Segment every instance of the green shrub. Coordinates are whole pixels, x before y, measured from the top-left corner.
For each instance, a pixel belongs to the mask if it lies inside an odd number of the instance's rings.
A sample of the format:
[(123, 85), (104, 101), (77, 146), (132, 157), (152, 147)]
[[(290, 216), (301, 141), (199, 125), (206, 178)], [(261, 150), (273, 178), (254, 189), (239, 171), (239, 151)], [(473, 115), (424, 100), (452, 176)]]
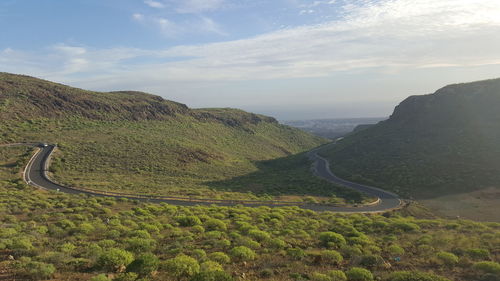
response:
[(328, 271), (327, 274), (331, 279), (331, 281), (347, 281), (347, 278), (344, 272), (340, 270), (330, 270), (332, 271)]
[(205, 231), (204, 227), (200, 225), (196, 225), (192, 227), (191, 231), (194, 233), (204, 233)]
[(394, 221), (396, 222), (392, 222), (389, 227), (393, 229), (394, 231), (399, 232), (415, 232), (420, 230), (420, 228), (417, 224), (409, 222), (403, 221)]
[(349, 258), (357, 257), (362, 255), (363, 251), (362, 251), (360, 246), (359, 245), (355, 245), (351, 246), (343, 245), (340, 250), (343, 256)]
[(432, 246), (428, 245), (419, 245), (417, 248), (418, 253), (421, 255), (426, 256), (430, 256), (435, 250)]
[(111, 281), (111, 279), (110, 279), (104, 274), (100, 274), (91, 278), (90, 279), (89, 281)]
[(20, 238), (14, 239), (12, 241), (11, 249), (19, 253), (25, 253), (34, 249), (34, 248), (30, 239), (25, 237)]
[(93, 260), (97, 260), (98, 258), (104, 251), (98, 244), (94, 243), (89, 243), (83, 250), (82, 256)]
[(206, 252), (202, 249), (196, 249), (192, 251), (191, 255), (199, 261), (205, 260), (207, 256)]
[(67, 265), (71, 267), (73, 270), (78, 271), (85, 271), (91, 268), (92, 267), (92, 263), (91, 260), (84, 258), (73, 258), (68, 261), (67, 260)]
[(302, 260), (305, 256), (306, 258), (306, 252), (299, 248), (291, 248), (287, 250), (287, 255), (293, 259), (296, 260)]
[(121, 235), (120, 231), (116, 230), (117, 229), (113, 229), (111, 230), (110, 230), (105, 233), (105, 237), (109, 239), (116, 239), (120, 237)]
[(345, 239), (341, 234), (333, 232), (323, 232), (319, 234), (319, 238), (323, 246), (329, 246), (327, 247), (334, 246), (339, 247), (347, 242), (346, 241)]
[(222, 231), (226, 232), (227, 228), (226, 224), (222, 221), (218, 219), (210, 219), (206, 221), (205, 220), (204, 226), (206, 230), (210, 231), (215, 230)]
[(271, 239), (269, 233), (259, 230), (250, 230), (248, 233), (249, 236), (256, 240), (260, 242)]
[(353, 267), (346, 272), (346, 275), (349, 281), (371, 281), (374, 279), (373, 275), (370, 271), (363, 268), (355, 267)]
[(240, 246), (236, 247), (231, 250), (231, 254), (232, 258), (238, 261), (247, 261), (254, 260), (256, 257), (256, 255), (254, 251), (244, 246)]
[(150, 252), (151, 251), (155, 249), (156, 245), (156, 241), (152, 239), (134, 238), (129, 238), (124, 241), (125, 246), (126, 244), (126, 249), (134, 253)]
[(390, 245), (387, 250), (389, 254), (394, 255), (403, 255), (405, 252), (405, 250), (401, 247), (397, 245)]
[(453, 266), (457, 264), (459, 260), (459, 258), (455, 255), (453, 253), (445, 252), (441, 251), (443, 252), (438, 252), (436, 255), (436, 257), (441, 264), (448, 266)]
[(196, 216), (180, 216), (175, 218), (179, 225), (185, 227), (189, 227), (202, 224), (201, 223), (201, 220)]
[(32, 280), (43, 280), (51, 278), (55, 272), (55, 267), (51, 264), (40, 262), (25, 260), (27, 261), (20, 261), (16, 266), (18, 270), (17, 274), (24, 277), (28, 278)]
[(429, 273), (420, 272), (416, 271), (398, 271), (390, 274), (388, 278), (385, 280), (390, 281), (450, 281), (449, 279), (436, 275)]
[(82, 223), (74, 230), (78, 233), (85, 234), (89, 234), (95, 231), (95, 227), (92, 224), (88, 223)]
[(205, 237), (208, 239), (221, 239), (223, 237), (223, 233), (219, 231), (209, 231), (205, 233)]
[(474, 269), (483, 273), (497, 274), (500, 275), (500, 264), (496, 262), (488, 261), (481, 261), (483, 262), (478, 262), (473, 265), (473, 269)]
[(211, 271), (209, 272), (201, 272), (197, 274), (190, 279), (190, 281), (234, 281), (233, 277), (227, 273), (223, 271)]
[(3, 227), (5, 228), (0, 229), (0, 238), (4, 238), (11, 237), (15, 236), (18, 232), (15, 228), (7, 227)]
[(148, 253), (140, 256), (127, 266), (127, 271), (137, 273), (139, 277), (145, 277), (150, 276), (153, 272), (157, 270), (159, 266), (159, 260), (154, 254)]
[(126, 273), (121, 273), (114, 278), (113, 277), (113, 281), (133, 281), (137, 280), (138, 276), (139, 275), (133, 272), (124, 272)]
[(332, 280), (328, 275), (320, 273), (314, 272), (316, 273), (311, 274), (310, 279), (310, 280), (315, 281), (330, 281)]
[(217, 262), (221, 264), (225, 264), (230, 263), (231, 260), (229, 256), (226, 254), (222, 252), (214, 252), (210, 254), (209, 255), (209, 259)]
[(236, 242), (238, 245), (245, 246), (252, 249), (259, 249), (261, 248), (261, 244), (259, 242), (255, 241), (248, 237), (240, 237), (236, 239)]
[(281, 239), (277, 238), (276, 238), (269, 240), (267, 243), (268, 247), (274, 249), (282, 249), (286, 247), (286, 242)]
[(71, 221), (67, 219), (63, 219), (59, 221), (55, 224), (55, 225), (63, 229), (70, 229), (75, 228), (75, 224)]
[(108, 239), (106, 239), (99, 241), (98, 244), (100, 247), (105, 248), (111, 248), (115, 246), (116, 245), (116, 241)]
[(361, 257), (360, 265), (361, 265), (368, 268), (372, 268), (375, 267), (381, 263), (382, 259), (380, 256), (376, 255), (365, 255)]
[(200, 271), (202, 272), (219, 271), (223, 271), (223, 267), (218, 263), (214, 261), (205, 261), (207, 262), (203, 262), (200, 266)]
[(336, 265), (340, 264), (343, 260), (343, 259), (342, 255), (338, 252), (333, 250), (325, 250), (321, 252), (321, 261), (327, 264), (331, 264)]
[(135, 237), (145, 239), (151, 239), (151, 235), (148, 231), (144, 230), (134, 230), (136, 231), (132, 231), (130, 235), (131, 237)]
[(466, 253), (471, 259), (476, 260), (484, 260), (489, 258), (490, 254), (488, 250), (486, 249), (472, 248), (474, 249), (470, 249), (466, 250)]
[(170, 274), (178, 279), (187, 278), (191, 277), (195, 275), (200, 272), (200, 267), (197, 260), (191, 257), (187, 256), (182, 253), (174, 258), (168, 260), (164, 262), (164, 267)]
[(47, 233), (48, 232), (48, 228), (45, 226), (41, 226), (37, 227), (36, 231), (38, 234), (42, 234), (43, 235)]
[(104, 250), (98, 260), (98, 264), (102, 269), (114, 272), (122, 269), (129, 265), (133, 260), (133, 254), (125, 250), (116, 248), (112, 248), (108, 250)]
[(71, 243), (65, 243), (60, 246), (60, 250), (61, 252), (70, 254), (71, 253), (76, 249), (76, 246)]

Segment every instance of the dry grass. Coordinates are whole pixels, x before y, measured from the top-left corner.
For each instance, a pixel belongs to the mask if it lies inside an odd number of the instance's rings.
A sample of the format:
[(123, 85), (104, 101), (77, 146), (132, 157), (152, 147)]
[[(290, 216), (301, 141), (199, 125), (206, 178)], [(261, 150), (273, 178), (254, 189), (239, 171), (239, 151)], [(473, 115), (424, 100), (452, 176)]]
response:
[(422, 204), (437, 214), (449, 218), (457, 218), (458, 215), (460, 218), (469, 219), (480, 221), (489, 221), (500, 222), (500, 188), (492, 188), (466, 193), (456, 194), (443, 196), (431, 199), (418, 201)]

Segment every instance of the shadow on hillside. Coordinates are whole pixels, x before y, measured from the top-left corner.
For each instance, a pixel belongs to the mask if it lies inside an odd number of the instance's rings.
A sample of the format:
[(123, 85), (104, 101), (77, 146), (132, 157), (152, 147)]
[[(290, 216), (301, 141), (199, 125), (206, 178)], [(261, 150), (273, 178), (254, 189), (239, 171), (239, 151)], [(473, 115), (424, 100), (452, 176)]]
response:
[(239, 192), (245, 193), (250, 192), (256, 195), (261, 196), (269, 195), (274, 196), (302, 196), (306, 195), (331, 197), (333, 195), (350, 201), (352, 200), (356, 201), (361, 200), (363, 196), (358, 192), (342, 187), (337, 186), (313, 175), (311, 169), (312, 162), (308, 158), (306, 153), (297, 154), (271, 160), (253, 162), (258, 170), (248, 174), (226, 180), (209, 182), (206, 185), (216, 190)]

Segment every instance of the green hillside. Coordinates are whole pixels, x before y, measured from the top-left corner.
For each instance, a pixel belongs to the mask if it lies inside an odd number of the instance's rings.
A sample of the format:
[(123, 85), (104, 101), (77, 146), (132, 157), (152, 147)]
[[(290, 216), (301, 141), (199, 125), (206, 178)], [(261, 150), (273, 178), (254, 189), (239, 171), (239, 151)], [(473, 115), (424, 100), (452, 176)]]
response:
[(254, 198), (269, 199), (280, 195), (284, 198), (306, 195), (352, 197), (352, 192), (334, 186), (311, 175), (310, 163), (302, 152), (322, 144), (325, 140), (278, 123), (274, 118), (250, 113), (235, 109), (190, 109), (185, 105), (165, 100), (161, 97), (139, 92), (114, 92), (108, 93), (87, 91), (30, 77), (0, 73), (0, 143), (25, 142), (44, 142), (59, 143), (51, 169), (52, 177), (62, 183), (72, 186), (124, 192), (216, 198)]
[(323, 152), (333, 162), (332, 167), (335, 173), (342, 177), (392, 190), (403, 196), (413, 196), (419, 198), (428, 198), (446, 194), (461, 193), (480, 189), (500, 186), (500, 79), (447, 86), (429, 95), (409, 97), (397, 106), (389, 119), (369, 128), (353, 133)]

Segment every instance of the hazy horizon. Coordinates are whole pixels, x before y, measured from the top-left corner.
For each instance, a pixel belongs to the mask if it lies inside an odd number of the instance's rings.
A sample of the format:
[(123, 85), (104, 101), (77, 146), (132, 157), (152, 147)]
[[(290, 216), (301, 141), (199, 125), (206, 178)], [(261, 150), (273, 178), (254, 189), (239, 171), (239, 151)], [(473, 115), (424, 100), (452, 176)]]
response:
[(237, 0), (172, 0), (120, 1), (116, 0), (58, 1), (9, 1), (0, 2), (0, 24), (4, 27), (0, 44), (0, 71), (29, 75), (86, 89), (99, 91), (128, 90), (144, 91), (197, 108), (204, 107), (232, 107), (273, 116), (281, 120), (370, 117), (389, 116), (396, 105), (410, 95), (429, 94), (446, 85), (500, 77), (500, 5), (497, 0), (442, 0), (383, 0), (374, 1), (321, 0), (317, 1), (295, 0), (259, 1)]

